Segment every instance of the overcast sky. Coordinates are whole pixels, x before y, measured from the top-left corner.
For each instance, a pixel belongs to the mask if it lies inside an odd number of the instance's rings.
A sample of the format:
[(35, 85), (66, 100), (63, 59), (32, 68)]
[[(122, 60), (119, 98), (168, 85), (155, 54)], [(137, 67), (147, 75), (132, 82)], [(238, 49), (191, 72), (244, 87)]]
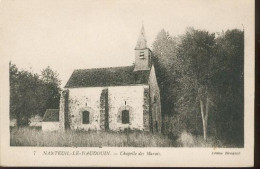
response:
[(224, 30), (237, 28), (243, 30), (242, 24), (246, 23), (248, 19), (248, 10), (252, 9), (252, 3), (248, 0), (162, 0), (158, 1), (150, 0), (83, 0), (9, 0), (7, 1), (3, 0), (0, 4), (0, 16), (1, 22), (0, 31), (2, 56), (9, 59), (19, 67), (37, 73), (41, 70), (49, 65), (52, 69), (57, 70), (64, 86), (74, 69), (78, 69), (100, 67), (107, 67), (131, 65), (134, 61), (134, 49), (141, 27), (143, 20), (149, 47), (151, 46), (158, 32), (163, 28), (171, 34), (175, 36), (183, 34), (187, 27), (193, 27), (197, 29), (203, 29), (213, 32), (219, 32)]

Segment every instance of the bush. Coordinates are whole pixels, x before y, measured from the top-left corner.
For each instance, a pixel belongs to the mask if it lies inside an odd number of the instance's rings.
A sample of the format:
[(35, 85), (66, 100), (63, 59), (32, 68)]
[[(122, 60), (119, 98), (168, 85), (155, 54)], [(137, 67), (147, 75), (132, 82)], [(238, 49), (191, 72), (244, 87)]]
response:
[(178, 144), (184, 147), (193, 147), (195, 146), (195, 142), (193, 137), (190, 133), (184, 132), (183, 131), (177, 141)]
[[(177, 146), (182, 147), (218, 147), (224, 147), (223, 143), (219, 140), (213, 137), (208, 137), (207, 141), (204, 141), (203, 137), (201, 136), (194, 136), (190, 133), (188, 133), (185, 131), (183, 132), (182, 132), (177, 140)], [(232, 147), (232, 145), (229, 145), (229, 147)]]

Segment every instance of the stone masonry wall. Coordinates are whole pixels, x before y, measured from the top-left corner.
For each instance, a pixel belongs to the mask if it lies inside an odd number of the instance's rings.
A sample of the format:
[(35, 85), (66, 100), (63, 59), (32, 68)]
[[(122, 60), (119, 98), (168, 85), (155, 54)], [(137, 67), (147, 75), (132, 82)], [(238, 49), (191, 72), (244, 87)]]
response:
[[(111, 87), (103, 88), (105, 87), (82, 88), (75, 88), (69, 89), (68, 108), (69, 115), (70, 121), (70, 129), (96, 130), (106, 130), (108, 129), (117, 131), (126, 129), (126, 128), (142, 130), (147, 130), (147, 121), (143, 117), (144, 113), (147, 117), (149, 104), (148, 97), (149, 93), (147, 93), (149, 86), (121, 86)], [(130, 118), (130, 124), (122, 124), (122, 118), (121, 114), (123, 110), (129, 110)], [(90, 124), (82, 124), (82, 112), (86, 110), (90, 112)], [(144, 99), (144, 88), (146, 88), (146, 99)], [(145, 121), (145, 127), (143, 126)]]
[[(114, 130), (123, 130), (127, 128), (133, 129), (144, 130), (143, 116), (144, 88), (146, 86), (129, 86), (109, 87), (108, 90), (108, 94), (109, 116), (109, 129)], [(128, 110), (129, 112), (129, 117), (130, 121), (129, 124), (122, 124), (122, 114), (121, 114), (123, 110)]]
[[(146, 70), (150, 69), (150, 61), (151, 63), (150, 59), (151, 59), (150, 57), (151, 53), (149, 49), (144, 49), (140, 50), (135, 50), (135, 70)], [(140, 52), (144, 52), (144, 57), (142, 58), (140, 58)]]
[(53, 131), (61, 129), (60, 128), (60, 123), (58, 122), (43, 122), (42, 125), (42, 130), (45, 131)]
[(69, 112), (70, 114), (69, 110), (69, 106), (68, 108), (69, 104), (69, 99), (68, 101), (69, 95), (69, 90), (66, 90), (66, 92), (64, 98), (65, 105), (64, 108), (65, 111), (64, 112), (65, 128), (65, 129), (69, 129), (70, 127), (71, 122), (71, 118)]
[(150, 105), (149, 87), (145, 87), (144, 89), (143, 98), (143, 117), (144, 131), (148, 131), (150, 130), (149, 127), (149, 123), (150, 119), (149, 121), (150, 115), (149, 117), (150, 113), (150, 108), (149, 103)]
[[(99, 87), (94, 87), (96, 88), (75, 88), (69, 89), (70, 92), (68, 102), (69, 108), (68, 106), (69, 111), (69, 115), (71, 120), (70, 124), (70, 128), (72, 129), (87, 130), (100, 130), (100, 113), (102, 109), (101, 107), (100, 109), (100, 102), (101, 98), (100, 98), (103, 88)], [(89, 111), (90, 115), (90, 124), (83, 124), (82, 112), (84, 111)]]
[(102, 91), (100, 98), (100, 129), (104, 130), (108, 130), (109, 129), (108, 116), (108, 112), (109, 114), (108, 109), (108, 88), (104, 88)]
[(59, 112), (59, 128), (62, 130), (66, 129), (65, 128), (65, 109), (66, 105), (65, 107), (65, 102), (68, 92), (68, 90), (63, 90), (61, 93), (60, 99)]
[(150, 95), (150, 109), (151, 113), (150, 120), (150, 130), (153, 132), (161, 132), (162, 122), (161, 107), (160, 92), (157, 81), (155, 71), (154, 66), (152, 66), (149, 79)]

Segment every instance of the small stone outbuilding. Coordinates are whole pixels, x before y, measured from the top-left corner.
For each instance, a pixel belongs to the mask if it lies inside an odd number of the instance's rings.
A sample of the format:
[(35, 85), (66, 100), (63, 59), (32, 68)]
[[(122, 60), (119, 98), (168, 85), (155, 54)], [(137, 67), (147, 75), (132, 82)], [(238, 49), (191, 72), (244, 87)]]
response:
[(29, 126), (32, 127), (41, 127), (42, 126), (42, 122), (43, 118), (39, 115), (36, 115), (32, 117), (29, 119)]
[(59, 130), (59, 109), (47, 109), (44, 115), (42, 123), (42, 130), (45, 131), (52, 131)]

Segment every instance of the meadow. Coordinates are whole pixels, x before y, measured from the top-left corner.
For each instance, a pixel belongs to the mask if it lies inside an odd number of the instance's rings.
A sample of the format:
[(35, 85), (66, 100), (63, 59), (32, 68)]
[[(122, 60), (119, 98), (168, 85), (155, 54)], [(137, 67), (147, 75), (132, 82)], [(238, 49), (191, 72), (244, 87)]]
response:
[(53, 132), (44, 131), (44, 132), (39, 129), (33, 128), (26, 127), (22, 128), (11, 128), (10, 137), (10, 146), (35, 146), (58, 147), (170, 147), (174, 146), (174, 141), (161, 134), (154, 134), (146, 132), (138, 131), (112, 132), (114, 131), (76, 131), (68, 130), (63, 132), (61, 131), (51, 131)]
[(124, 131), (120, 132), (110, 131), (74, 131), (70, 130), (64, 131), (42, 131), (40, 128), (22, 127), (19, 128), (15, 127), (10, 129), (10, 146), (27, 146), (50, 147), (225, 147), (223, 143), (218, 140), (211, 137), (205, 142), (201, 136), (194, 136), (187, 132), (183, 132), (177, 137), (173, 137), (170, 135), (165, 135), (157, 133), (152, 133), (140, 131)]

